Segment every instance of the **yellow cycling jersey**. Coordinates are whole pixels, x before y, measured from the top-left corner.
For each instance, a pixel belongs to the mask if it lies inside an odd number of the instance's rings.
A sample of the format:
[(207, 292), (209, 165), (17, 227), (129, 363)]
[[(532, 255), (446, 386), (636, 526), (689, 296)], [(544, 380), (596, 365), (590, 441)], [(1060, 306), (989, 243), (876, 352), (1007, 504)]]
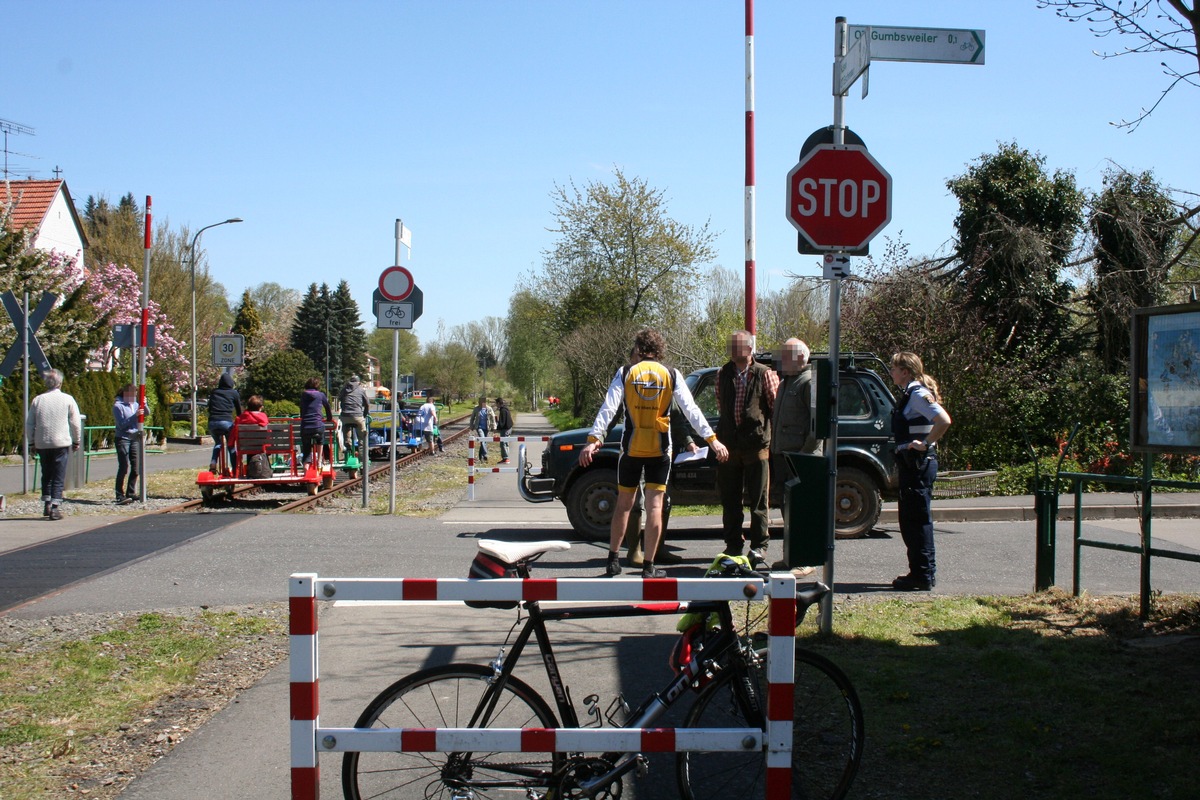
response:
[(673, 371), (658, 362), (645, 360), (628, 367), (624, 381), (624, 397), (626, 412), (623, 449), (631, 457), (658, 457), (668, 452), (670, 421), (669, 415), (674, 388)]

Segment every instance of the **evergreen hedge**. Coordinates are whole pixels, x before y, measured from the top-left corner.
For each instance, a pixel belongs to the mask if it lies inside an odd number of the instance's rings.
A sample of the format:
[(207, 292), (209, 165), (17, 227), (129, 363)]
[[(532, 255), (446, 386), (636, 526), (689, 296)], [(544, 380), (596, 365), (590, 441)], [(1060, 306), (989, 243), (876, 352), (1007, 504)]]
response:
[[(77, 376), (65, 376), (63, 390), (75, 398), (88, 426), (113, 426), (112, 407), (117, 394), (130, 380), (128, 374), (113, 372), (86, 372)], [(22, 383), (18, 372), (0, 387), (0, 454), (19, 453), (23, 436), (24, 415), (22, 411)], [(159, 381), (150, 375), (147, 379), (147, 425), (170, 431), (169, 405)], [(30, 399), (45, 390), (39, 377), (30, 375)], [(93, 446), (98, 449), (107, 445), (98, 438), (93, 437)]]

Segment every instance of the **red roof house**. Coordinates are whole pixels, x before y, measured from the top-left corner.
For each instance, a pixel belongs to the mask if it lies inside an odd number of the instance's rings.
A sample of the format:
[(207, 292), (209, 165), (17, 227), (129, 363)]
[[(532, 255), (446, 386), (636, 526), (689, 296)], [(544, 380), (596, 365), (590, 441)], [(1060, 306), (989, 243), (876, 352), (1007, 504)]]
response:
[(76, 259), (78, 267), (83, 268), (86, 235), (64, 180), (30, 180), (0, 182), (0, 205), (11, 210), (10, 228), (32, 230), (32, 246), (48, 252), (56, 251), (63, 256)]

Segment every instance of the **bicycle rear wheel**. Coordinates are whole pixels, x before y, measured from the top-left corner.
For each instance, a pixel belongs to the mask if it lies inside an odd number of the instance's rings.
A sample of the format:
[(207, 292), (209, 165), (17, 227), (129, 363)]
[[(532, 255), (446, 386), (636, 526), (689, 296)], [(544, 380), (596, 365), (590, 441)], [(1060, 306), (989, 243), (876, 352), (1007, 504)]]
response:
[[(863, 715), (858, 697), (850, 681), (838, 667), (820, 655), (797, 647), (795, 651), (795, 686), (792, 765), (792, 797), (810, 800), (839, 800), (845, 796), (859, 767), (864, 739)], [(683, 800), (725, 800), (732, 797), (764, 797), (766, 769), (765, 750), (750, 752), (713, 752), (679, 753), (677, 760), (677, 779)], [(729, 670), (700, 694), (685, 721), (685, 727), (748, 727), (737, 690), (737, 670)], [(760, 700), (765, 700), (765, 682), (761, 671), (754, 669)], [(765, 662), (766, 650), (757, 653)]]
[[(547, 780), (535, 774), (558, 769), (563, 764), (563, 754), (523, 753), (349, 752), (343, 756), (342, 777), (344, 796), (348, 800), (372, 800), (379, 797), (394, 800), (451, 798), (455, 787), (469, 786), (475, 798), (515, 797), (523, 786), (547, 786)], [(467, 727), (493, 675), (491, 668), (469, 664), (451, 664), (432, 668), (409, 675), (386, 689), (368, 705), (354, 725), (361, 728), (412, 728)], [(510, 677), (486, 726), (490, 728), (559, 727), (554, 714), (541, 696), (525, 683)]]

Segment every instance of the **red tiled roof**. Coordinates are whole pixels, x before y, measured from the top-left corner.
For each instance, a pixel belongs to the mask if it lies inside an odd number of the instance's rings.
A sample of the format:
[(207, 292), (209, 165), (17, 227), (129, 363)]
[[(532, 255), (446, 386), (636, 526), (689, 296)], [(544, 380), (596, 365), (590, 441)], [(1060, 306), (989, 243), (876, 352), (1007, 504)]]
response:
[(0, 205), (8, 206), (11, 197), (15, 202), (12, 212), (12, 226), (17, 229), (39, 229), (64, 181), (60, 180), (21, 180), (0, 184)]

